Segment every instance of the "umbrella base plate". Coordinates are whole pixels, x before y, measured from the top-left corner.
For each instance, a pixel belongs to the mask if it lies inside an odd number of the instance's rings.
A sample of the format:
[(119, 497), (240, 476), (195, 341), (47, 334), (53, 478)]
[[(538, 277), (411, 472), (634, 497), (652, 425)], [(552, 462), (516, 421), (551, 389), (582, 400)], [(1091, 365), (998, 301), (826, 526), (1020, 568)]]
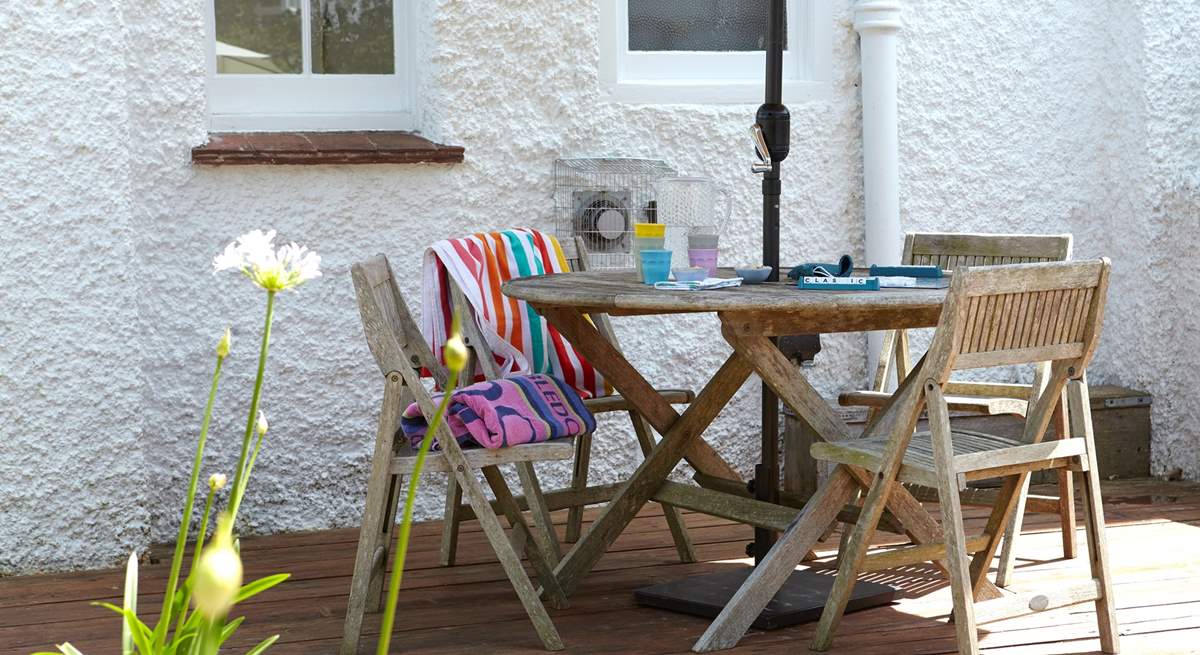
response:
[[(642, 605), (714, 619), (754, 569), (747, 566), (706, 575), (700, 575), (637, 589), (634, 593), (636, 602)], [(818, 620), (835, 578), (832, 572), (821, 574), (808, 570), (798, 570), (793, 573), (751, 626), (756, 629), (771, 630)], [(855, 585), (846, 609), (847, 613), (888, 604), (894, 601), (897, 591), (894, 587), (860, 580)]]

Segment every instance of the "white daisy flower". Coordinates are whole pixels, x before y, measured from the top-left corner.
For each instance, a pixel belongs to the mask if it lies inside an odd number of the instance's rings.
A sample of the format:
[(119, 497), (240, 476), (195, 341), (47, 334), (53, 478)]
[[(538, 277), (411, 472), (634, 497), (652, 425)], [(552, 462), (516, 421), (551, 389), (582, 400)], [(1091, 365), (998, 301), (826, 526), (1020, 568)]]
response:
[(240, 271), (260, 287), (268, 291), (280, 291), (297, 287), (307, 281), (320, 276), (320, 256), (303, 246), (291, 243), (276, 249), (274, 245), (275, 231), (254, 230), (239, 237), (235, 242), (228, 244), (222, 253), (213, 259), (214, 273), (231, 269)]

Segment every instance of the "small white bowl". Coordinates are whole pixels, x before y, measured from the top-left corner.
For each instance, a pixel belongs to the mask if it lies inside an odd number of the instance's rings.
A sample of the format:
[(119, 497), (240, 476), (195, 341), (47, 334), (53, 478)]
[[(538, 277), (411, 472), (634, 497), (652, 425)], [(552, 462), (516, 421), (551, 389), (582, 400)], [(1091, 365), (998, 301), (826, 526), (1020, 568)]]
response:
[(673, 268), (672, 271), (677, 282), (698, 282), (702, 281), (708, 277), (706, 269), (699, 267), (685, 267), (683, 268)]
[(742, 278), (744, 284), (757, 284), (765, 282), (771, 273), (771, 267), (765, 266), (748, 266), (742, 267), (735, 267), (735, 272), (737, 276)]

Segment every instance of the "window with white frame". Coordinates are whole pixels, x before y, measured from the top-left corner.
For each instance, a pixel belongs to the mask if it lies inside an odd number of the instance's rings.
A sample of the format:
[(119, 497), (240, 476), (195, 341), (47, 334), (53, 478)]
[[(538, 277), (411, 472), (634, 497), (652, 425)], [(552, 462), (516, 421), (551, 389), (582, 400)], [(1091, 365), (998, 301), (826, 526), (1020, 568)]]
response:
[(411, 130), (414, 126), (413, 39), (412, 0), (205, 0), (208, 13), (208, 96), (212, 131), (276, 130), (367, 129)]
[[(768, 0), (605, 0), (601, 2), (601, 79), (614, 99), (632, 102), (696, 103), (738, 103), (762, 101)], [(797, 100), (823, 92), (828, 87), (831, 19), (827, 0), (788, 0), (786, 49), (784, 56), (784, 100)]]

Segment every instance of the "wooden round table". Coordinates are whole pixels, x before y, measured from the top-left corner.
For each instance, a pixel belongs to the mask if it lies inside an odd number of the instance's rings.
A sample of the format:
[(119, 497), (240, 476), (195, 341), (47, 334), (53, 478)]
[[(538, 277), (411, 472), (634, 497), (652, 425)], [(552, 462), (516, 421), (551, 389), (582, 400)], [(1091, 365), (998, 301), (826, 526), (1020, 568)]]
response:
[[(639, 315), (713, 312), (721, 314), (724, 322), (737, 325), (739, 333), (769, 335), (844, 332), (935, 326), (946, 294), (945, 289), (882, 289), (878, 291), (818, 291), (800, 290), (791, 282), (768, 283), (705, 291), (660, 290), (639, 282), (634, 271), (608, 270), (566, 273), (522, 278), (504, 283), (503, 294), (528, 302), (540, 311), (561, 308), (585, 313), (602, 312), (614, 315)], [(770, 319), (757, 333), (755, 326), (739, 323), (757, 318)], [(732, 270), (722, 269), (722, 277), (732, 277)]]
[[(514, 279), (502, 285), (503, 294), (528, 302), (579, 350), (663, 437), (589, 529), (560, 562), (554, 572), (565, 594), (572, 594), (583, 577), (646, 503), (652, 500), (745, 522), (761, 530), (786, 531), (762, 566), (754, 571), (696, 647), (699, 651), (739, 638), (754, 617), (769, 600), (858, 488), (870, 488), (872, 475), (860, 468), (823, 486), (810, 500), (802, 519), (794, 509), (724, 492), (709, 483), (729, 470), (703, 456), (701, 435), (753, 372), (823, 440), (835, 441), (849, 437), (850, 429), (773, 342), (774, 336), (933, 327), (938, 323), (947, 290), (911, 288), (870, 291), (807, 291), (785, 282), (700, 291), (660, 290), (639, 282), (634, 272), (609, 270), (566, 273)], [(721, 320), (721, 333), (734, 350), (682, 415), (598, 331), (588, 316), (603, 313), (622, 316), (714, 312)], [(868, 436), (911, 430), (920, 411), (919, 388), (910, 374), (868, 428)], [(886, 506), (918, 545), (941, 541), (940, 526), (908, 491), (899, 485), (889, 494)], [(667, 476), (685, 456), (698, 473), (702, 488), (670, 482)], [(986, 597), (1000, 594), (989, 582), (980, 590)]]

